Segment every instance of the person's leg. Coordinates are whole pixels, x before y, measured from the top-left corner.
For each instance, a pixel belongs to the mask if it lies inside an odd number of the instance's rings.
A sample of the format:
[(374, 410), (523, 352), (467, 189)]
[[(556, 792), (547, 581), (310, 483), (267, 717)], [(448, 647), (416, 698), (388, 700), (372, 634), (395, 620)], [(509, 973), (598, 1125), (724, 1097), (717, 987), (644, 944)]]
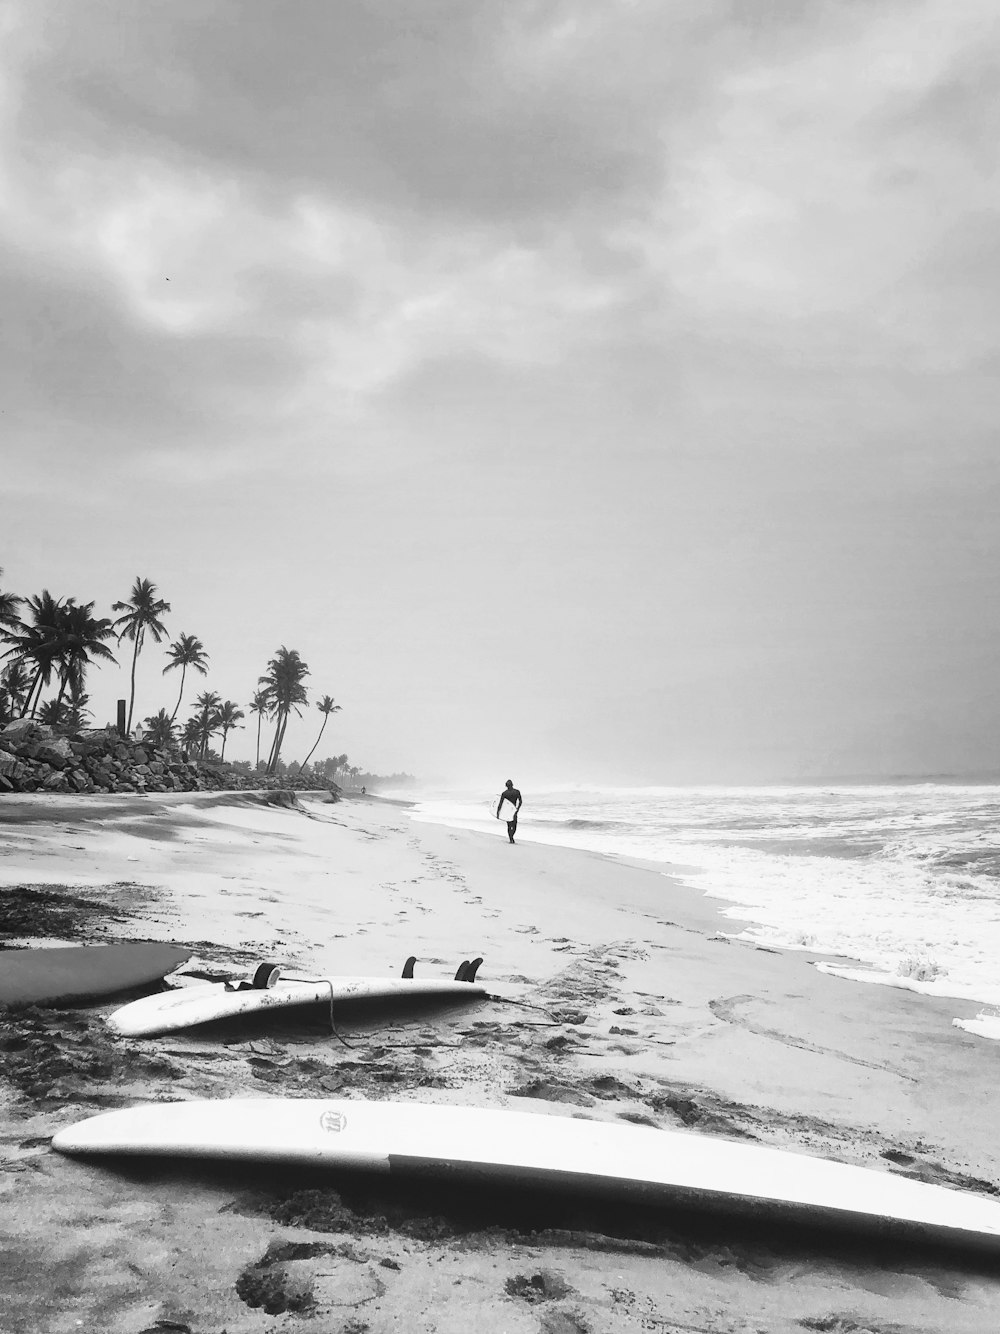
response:
[(517, 817), (515, 812), (514, 818), (510, 821), (508, 821), (508, 831), (509, 841), (513, 843), (517, 825)]

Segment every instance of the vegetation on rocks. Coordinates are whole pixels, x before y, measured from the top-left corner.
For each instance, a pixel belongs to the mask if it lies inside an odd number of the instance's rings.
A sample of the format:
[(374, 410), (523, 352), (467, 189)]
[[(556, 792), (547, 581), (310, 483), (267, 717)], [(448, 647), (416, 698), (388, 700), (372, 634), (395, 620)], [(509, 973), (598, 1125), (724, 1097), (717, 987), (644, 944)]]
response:
[[(291, 775), (251, 771), (248, 764), (244, 767), (183, 759), (175, 747), (170, 749), (121, 737), (115, 728), (84, 730), (68, 736), (34, 719), (24, 718), (7, 723), (0, 731), (0, 794), (15, 792), (95, 793), (164, 793), (186, 791), (236, 790), (289, 787)], [(339, 790), (326, 776), (299, 771), (294, 777), (295, 788)]]
[[(55, 597), (47, 590), (27, 597), (0, 589), (0, 794), (12, 791), (154, 791), (287, 786), (291, 777), (299, 788), (377, 784), (379, 777), (348, 763), (346, 753), (309, 765), (331, 715), (342, 708), (326, 693), (316, 702), (323, 722), (303, 764), (281, 758), (289, 718), (307, 707), (309, 667), (297, 650), (281, 645), (268, 665), (246, 707), (208, 688), (196, 697), (187, 722), (177, 722), (190, 672), (208, 676), (210, 657), (200, 637), (183, 632), (164, 648), (163, 676), (181, 669), (179, 685), (166, 702), (145, 703), (145, 713), (136, 698), (136, 663), (150, 640), (157, 646), (171, 636), (166, 619), (173, 609), (151, 580), (137, 576), (127, 599), (110, 605), (118, 619), (94, 615), (95, 602), (82, 602), (73, 596)], [(119, 662), (114, 651), (128, 641), (129, 695), (123, 736), (113, 724), (95, 730), (86, 686), (89, 669)], [(256, 717), (256, 762), (224, 763), (227, 740), (234, 729), (242, 729), (247, 712)], [(262, 760), (261, 733), (266, 726), (272, 730), (266, 760)], [(390, 781), (408, 781), (409, 775), (394, 775)], [(143, 721), (133, 728), (133, 715)]]

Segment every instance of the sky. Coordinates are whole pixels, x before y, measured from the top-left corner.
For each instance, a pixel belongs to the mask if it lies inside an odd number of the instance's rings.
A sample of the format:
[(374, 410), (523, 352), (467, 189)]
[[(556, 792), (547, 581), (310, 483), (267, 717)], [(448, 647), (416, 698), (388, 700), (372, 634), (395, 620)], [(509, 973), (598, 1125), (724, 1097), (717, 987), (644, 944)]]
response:
[[(1000, 772), (1000, 452), (997, 448), (1000, 334), (1000, 13), (993, 0), (427, 0), (423, 2), (175, 0), (0, 0), (0, 588), (94, 601), (99, 616), (147, 577), (171, 606), (166, 629), (202, 639), (211, 668), (184, 691), (213, 690), (245, 707), (279, 645), (297, 650), (309, 666), (310, 704), (289, 726), (283, 756), (302, 760), (319, 731), (322, 694), (339, 703), (316, 755), (347, 753), (361, 768), (492, 787), (582, 783), (760, 782), (836, 776)], [(179, 681), (151, 642), (139, 660), (136, 717), (173, 707)], [(128, 645), (87, 680), (98, 725), (128, 693)], [(254, 758), (250, 716), (226, 756)]]

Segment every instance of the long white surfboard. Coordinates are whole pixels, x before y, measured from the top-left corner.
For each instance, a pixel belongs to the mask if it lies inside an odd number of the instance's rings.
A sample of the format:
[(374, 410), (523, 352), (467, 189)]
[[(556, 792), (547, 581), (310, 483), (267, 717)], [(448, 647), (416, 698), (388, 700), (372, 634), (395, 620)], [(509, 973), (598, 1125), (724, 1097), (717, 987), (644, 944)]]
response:
[(869, 1169), (777, 1149), (689, 1133), (533, 1113), (412, 1103), (274, 1098), (161, 1103), (104, 1113), (58, 1131), (51, 1145), (64, 1154), (149, 1155), (307, 1163), (382, 1173), (448, 1173), (506, 1182), (575, 1187), (644, 1202), (714, 1206), (811, 1223), (825, 1223), (1000, 1250), (1000, 1201)]
[(269, 987), (236, 990), (224, 984), (210, 983), (147, 996), (116, 1010), (107, 1017), (107, 1023), (117, 1033), (128, 1036), (150, 1036), (279, 1008), (328, 1002), (332, 1004), (366, 1000), (396, 1000), (407, 1002), (434, 999), (450, 1001), (465, 1001), (486, 996), (486, 990), (481, 984), (439, 979), (343, 977), (282, 980)]

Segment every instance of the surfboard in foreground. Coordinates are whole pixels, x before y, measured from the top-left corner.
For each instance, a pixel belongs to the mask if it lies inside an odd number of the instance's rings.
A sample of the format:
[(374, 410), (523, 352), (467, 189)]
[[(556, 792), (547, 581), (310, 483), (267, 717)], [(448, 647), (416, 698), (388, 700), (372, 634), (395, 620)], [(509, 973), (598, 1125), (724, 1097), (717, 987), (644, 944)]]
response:
[(110, 945), (0, 950), (0, 1005), (54, 1004), (100, 998), (158, 981), (191, 955), (191, 949), (154, 942), (130, 942)]
[(456, 980), (343, 976), (311, 979), (293, 978), (280, 979), (270, 986), (233, 989), (225, 984), (207, 983), (142, 998), (114, 1011), (107, 1019), (108, 1025), (117, 1033), (128, 1036), (150, 1036), (285, 1007), (324, 1003), (332, 1004), (363, 1001), (463, 1001), (485, 997), (487, 989), (478, 983)]
[(777, 1149), (695, 1134), (533, 1113), (412, 1103), (274, 1098), (159, 1103), (105, 1113), (60, 1130), (51, 1143), (61, 1153), (95, 1155), (146, 1155), (301, 1163), (386, 1174), (460, 1175), (501, 1184), (572, 1187), (645, 1203), (720, 1207), (729, 1211), (906, 1236), (910, 1238), (1000, 1250), (1000, 1201), (869, 1169)]

